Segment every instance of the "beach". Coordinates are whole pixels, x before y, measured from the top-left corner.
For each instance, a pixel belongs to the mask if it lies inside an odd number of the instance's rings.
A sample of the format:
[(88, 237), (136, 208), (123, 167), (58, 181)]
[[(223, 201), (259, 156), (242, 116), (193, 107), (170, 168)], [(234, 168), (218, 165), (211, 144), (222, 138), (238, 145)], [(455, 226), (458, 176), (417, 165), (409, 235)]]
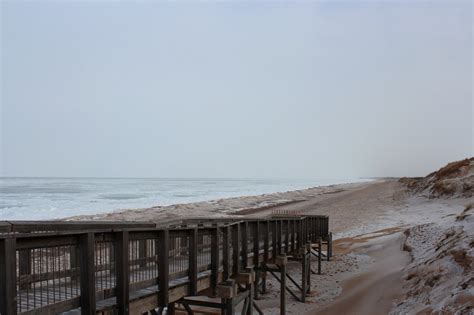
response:
[[(75, 220), (111, 220), (156, 221), (173, 218), (208, 217), (269, 217), (275, 209), (289, 211), (296, 214), (321, 214), (330, 216), (330, 229), (334, 235), (334, 259), (323, 263), (323, 273), (312, 277), (312, 291), (306, 303), (296, 302), (290, 295), (287, 310), (288, 314), (361, 314), (412, 313), (429, 309), (450, 311), (469, 310), (473, 307), (472, 280), (472, 262), (474, 238), (474, 222), (468, 206), (474, 202), (472, 195), (455, 193), (451, 196), (431, 196), (433, 190), (416, 191), (401, 179), (380, 179), (369, 182), (326, 186), (295, 191), (257, 196), (222, 199), (212, 201), (123, 211), (101, 215), (76, 217)], [(279, 283), (270, 277), (267, 294), (262, 296), (258, 303), (268, 314), (278, 314)], [(452, 243), (441, 256), (437, 249), (446, 238)], [(288, 269), (297, 276), (300, 271), (298, 265), (289, 263)], [(452, 297), (449, 301), (445, 299), (439, 288), (449, 291)], [(424, 269), (420, 266), (425, 264), (429, 259), (429, 266)], [(451, 279), (447, 284), (442, 281), (443, 277)], [(423, 289), (427, 280), (430, 290)], [(438, 275), (432, 280), (433, 272)], [(459, 270), (460, 263), (464, 268)]]

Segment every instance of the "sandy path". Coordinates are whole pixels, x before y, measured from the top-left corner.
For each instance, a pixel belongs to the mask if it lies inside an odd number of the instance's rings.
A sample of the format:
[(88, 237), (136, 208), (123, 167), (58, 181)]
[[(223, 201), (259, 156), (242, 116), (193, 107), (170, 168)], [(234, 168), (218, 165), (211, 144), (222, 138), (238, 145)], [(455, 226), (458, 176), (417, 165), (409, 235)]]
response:
[(402, 247), (405, 237), (399, 232), (391, 235), (375, 238), (370, 240), (364, 244), (357, 244), (351, 249), (359, 254), (368, 254), (373, 260), (366, 271), (352, 276), (342, 282), (342, 294), (326, 306), (316, 311), (313, 311), (307, 314), (329, 315), (330, 314), (357, 314), (370, 315), (387, 314), (393, 306), (394, 301), (402, 296), (403, 279), (402, 276), (404, 268), (409, 261), (409, 257), (408, 253), (403, 251)]
[(271, 215), (272, 210), (277, 209), (284, 209), (305, 214), (322, 214), (330, 216), (330, 230), (334, 233), (342, 235), (341, 232), (347, 232), (356, 230), (360, 234), (373, 231), (380, 228), (375, 225), (379, 222), (385, 222), (385, 218), (390, 212), (399, 210), (404, 207), (407, 198), (404, 192), (405, 188), (397, 180), (387, 180), (373, 183), (369, 183), (343, 190), (319, 195), (306, 201), (296, 203), (283, 206), (272, 207), (261, 211), (257, 211), (247, 216), (254, 217), (260, 217)]
[[(286, 192), (266, 195), (224, 199), (206, 202), (123, 211), (96, 217), (82, 217), (81, 219), (143, 220), (154, 221), (170, 218), (197, 216), (204, 218), (233, 216), (262, 217), (270, 215), (275, 208), (295, 211), (301, 214), (324, 214), (330, 216), (330, 228), (338, 245), (333, 261), (323, 263), (323, 275), (312, 277), (312, 286), (313, 292), (307, 303), (300, 303), (288, 296), (287, 308), (288, 314), (387, 314), (393, 305), (393, 301), (401, 294), (403, 279), (401, 270), (407, 266), (407, 253), (401, 250), (401, 243), (404, 237), (400, 231), (416, 225), (440, 221), (453, 218), (462, 211), (469, 200), (463, 198), (429, 199), (407, 193), (405, 186), (396, 180), (381, 180), (373, 182), (327, 186), (291, 192)], [(264, 309), (265, 314), (279, 314), (278, 304), (279, 284), (270, 277), (268, 293), (259, 302)], [(289, 270), (298, 277), (299, 265), (289, 266)]]

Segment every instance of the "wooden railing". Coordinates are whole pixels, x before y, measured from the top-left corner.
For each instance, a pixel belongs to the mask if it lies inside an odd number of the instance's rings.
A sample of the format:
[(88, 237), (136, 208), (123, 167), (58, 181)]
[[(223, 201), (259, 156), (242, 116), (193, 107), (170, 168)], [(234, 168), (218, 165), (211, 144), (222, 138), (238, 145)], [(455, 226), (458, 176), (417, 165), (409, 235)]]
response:
[(237, 276), (243, 269), (273, 261), (277, 255), (292, 253), (310, 243), (329, 238), (328, 216), (279, 216), (275, 218), (253, 220), (227, 219), (196, 219), (158, 223), (122, 222), (0, 222), (0, 314), (57, 314), (74, 310), (83, 314), (109, 313), (136, 314), (176, 301), (185, 296), (195, 295), (204, 290), (215, 293), (217, 284)]

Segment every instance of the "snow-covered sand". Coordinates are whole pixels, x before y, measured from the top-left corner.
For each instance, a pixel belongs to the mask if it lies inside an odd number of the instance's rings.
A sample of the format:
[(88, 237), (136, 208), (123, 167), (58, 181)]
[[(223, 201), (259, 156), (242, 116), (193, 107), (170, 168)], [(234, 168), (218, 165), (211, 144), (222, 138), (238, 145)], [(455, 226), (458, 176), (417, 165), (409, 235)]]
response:
[[(464, 163), (457, 169), (450, 166), (430, 175), (421, 182), (415, 179), (402, 180), (389, 179), (363, 183), (336, 185), (282, 193), (219, 200), (208, 202), (132, 210), (91, 217), (82, 217), (74, 219), (135, 220), (158, 221), (166, 218), (189, 217), (212, 217), (235, 216), (262, 217), (270, 215), (273, 209), (283, 209), (303, 214), (326, 214), (330, 216), (330, 228), (335, 237), (335, 255), (331, 262), (323, 262), (323, 276), (312, 275), (312, 293), (307, 303), (301, 303), (288, 296), (287, 308), (288, 314), (414, 314), (418, 312), (452, 314), (471, 314), (474, 307), (474, 249), (474, 209), (468, 207), (474, 200), (472, 190), (474, 167), (474, 158), (468, 164)], [(266, 314), (278, 314), (279, 284), (270, 277), (269, 290), (257, 303), (263, 308)], [(301, 267), (296, 263), (290, 263), (288, 269), (297, 278)], [(462, 185), (456, 185), (456, 177), (461, 177)], [(449, 189), (443, 189), (441, 196), (439, 188), (446, 184)]]

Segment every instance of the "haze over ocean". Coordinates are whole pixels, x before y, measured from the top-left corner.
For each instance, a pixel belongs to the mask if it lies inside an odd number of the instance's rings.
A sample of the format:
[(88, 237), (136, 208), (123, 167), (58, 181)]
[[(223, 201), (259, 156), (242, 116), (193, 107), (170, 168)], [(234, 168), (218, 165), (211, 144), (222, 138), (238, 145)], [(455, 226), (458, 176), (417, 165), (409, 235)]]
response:
[(230, 197), (246, 196), (300, 189), (323, 185), (361, 181), (360, 179), (281, 180), (231, 179), (164, 179), (142, 178), (0, 178), (0, 220), (20, 220), (53, 219), (86, 214), (98, 214), (121, 209), (129, 209), (195, 202)]
[[(79, 177), (75, 179), (0, 179), (0, 218), (51, 218), (121, 209), (281, 191), (328, 183), (317, 179), (329, 178), (331, 183), (366, 177), (403, 176), (422, 176), (448, 162), (474, 154), (472, 86), (472, 1), (348, 1), (309, 1), (287, 2), (255, 1), (189, 2), (143, 1), (1, 1), (0, 177)], [(134, 180), (138, 178), (221, 178), (214, 181)], [(262, 181), (226, 181), (225, 178), (256, 178)]]
[(472, 95), (472, 1), (356, 1), (223, 1), (219, 2), (115, 1), (1, 1), (2, 147), (0, 176), (118, 177), (281, 178), (333, 178), (387, 176), (422, 176), (448, 162), (474, 154)]

